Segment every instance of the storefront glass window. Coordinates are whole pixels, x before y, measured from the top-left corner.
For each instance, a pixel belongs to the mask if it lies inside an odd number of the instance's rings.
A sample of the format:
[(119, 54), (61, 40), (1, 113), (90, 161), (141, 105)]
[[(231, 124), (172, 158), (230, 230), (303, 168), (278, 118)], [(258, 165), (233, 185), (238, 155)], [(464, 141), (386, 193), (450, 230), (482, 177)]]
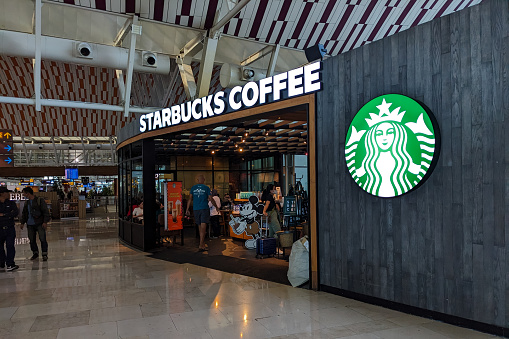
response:
[(304, 189), (304, 190), (308, 191), (308, 169), (307, 165), (308, 157), (304, 155), (295, 155), (295, 176), (296, 182), (300, 181)]
[(132, 181), (131, 179), (132, 187), (132, 198), (139, 200), (143, 199), (143, 179), (142, 162), (142, 158), (133, 160)]
[(274, 169), (274, 157), (268, 157), (270, 158), (266, 158), (262, 159), (263, 163), (263, 169), (265, 170)]
[(263, 172), (261, 173), (253, 173), (252, 178), (252, 191), (261, 191), (266, 188), (269, 183), (274, 183), (274, 172)]
[(121, 162), (119, 164), (119, 174), (120, 178), (119, 183), (119, 214), (121, 218), (127, 215), (126, 207), (125, 207), (127, 203), (127, 197), (124, 191), (126, 175), (125, 174), (125, 164)]
[(128, 212), (129, 211), (131, 207), (132, 189), (131, 180), (132, 176), (131, 169), (131, 161), (126, 161), (125, 163), (124, 161), (126, 173), (125, 188), (126, 204), (125, 209), (126, 207), (126, 212), (125, 216), (127, 216)]
[(213, 188), (215, 188), (218, 192), (222, 199), (225, 193), (229, 193), (229, 184), (230, 180), (229, 171), (221, 171), (215, 170), (214, 173), (214, 183)]
[(212, 170), (212, 157), (192, 156), (184, 156), (180, 157), (177, 157), (177, 170)]
[(123, 153), (123, 159), (126, 160), (131, 158), (130, 153), (130, 149), (131, 145), (129, 145), (127, 146), (122, 149)]
[(262, 168), (262, 159), (258, 159), (256, 160), (250, 161), (250, 169), (253, 170), (261, 170)]
[(223, 157), (215, 157), (214, 160), (214, 170), (228, 170), (229, 168), (229, 158)]
[(142, 163), (142, 159), (140, 158), (138, 159), (133, 160), (133, 165), (132, 170), (135, 171), (142, 171), (143, 167)]
[(161, 154), (156, 155), (156, 172), (159, 171), (175, 170), (176, 168), (176, 157), (174, 156), (169, 156)]
[(142, 142), (140, 141), (135, 143), (131, 145), (132, 149), (132, 153), (130, 158), (141, 157), (142, 155)]

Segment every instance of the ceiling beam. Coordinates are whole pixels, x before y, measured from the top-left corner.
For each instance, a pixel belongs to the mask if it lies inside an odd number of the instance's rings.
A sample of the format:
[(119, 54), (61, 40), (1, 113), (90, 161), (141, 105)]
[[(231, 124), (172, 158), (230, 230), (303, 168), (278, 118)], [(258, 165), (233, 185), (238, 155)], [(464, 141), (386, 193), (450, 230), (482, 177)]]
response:
[(251, 64), (269, 54), (273, 52), (274, 48), (273, 46), (267, 46), (262, 49), (255, 53), (254, 53), (242, 61), (241, 60), (240, 66), (247, 66)]
[(137, 36), (141, 34), (141, 26), (138, 25), (138, 18), (135, 14), (132, 20), (131, 29), (130, 44), (128, 57), (127, 76), (125, 88), (124, 105), (124, 117), (129, 117), (129, 111), (132, 82), (133, 74), (134, 62), (134, 58)]
[(211, 80), (214, 63), (218, 42), (218, 38), (213, 38), (205, 37), (204, 40), (202, 55), (200, 64), (200, 68), (198, 80), (198, 98), (204, 97), (209, 94)]
[(116, 72), (117, 85), (118, 85), (120, 97), (121, 98), (119, 102), (124, 103), (125, 97), (125, 86), (123, 72), (122, 70), (117, 69)]
[(230, 11), (216, 23), (213, 27), (209, 29), (209, 37), (215, 37), (218, 33), (221, 28), (225, 25), (243, 9), (250, 1), (251, 0), (241, 0), (233, 7), (234, 8)]
[(36, 0), (34, 4), (35, 6), (34, 13), (35, 11), (35, 55), (33, 71), (34, 71), (34, 85), (35, 105), (36, 112), (40, 112), (42, 108), (41, 101), (41, 43), (42, 27), (41, 18), (42, 4), (41, 0)]
[(122, 43), (125, 38), (131, 29), (131, 26), (133, 22), (133, 19), (131, 18), (127, 18), (124, 23), (123, 27), (121, 28), (117, 34), (116, 38), (114, 40), (113, 45), (117, 47), (121, 46)]
[(187, 100), (190, 100), (196, 97), (196, 90), (197, 88), (193, 72), (192, 67), (184, 62), (184, 59), (179, 56), (176, 59), (176, 61), (184, 88), (186, 94)]
[(202, 34), (198, 34), (198, 35), (187, 43), (180, 51), (180, 57), (184, 59), (185, 58), (186, 59), (186, 63), (190, 63), (193, 57), (200, 52), (203, 48), (204, 39), (204, 35)]
[(279, 52), (280, 50), (280, 45), (278, 44), (277, 43), (273, 49), (269, 63), (267, 70), (266, 77), (270, 77), (273, 76), (275, 69)]

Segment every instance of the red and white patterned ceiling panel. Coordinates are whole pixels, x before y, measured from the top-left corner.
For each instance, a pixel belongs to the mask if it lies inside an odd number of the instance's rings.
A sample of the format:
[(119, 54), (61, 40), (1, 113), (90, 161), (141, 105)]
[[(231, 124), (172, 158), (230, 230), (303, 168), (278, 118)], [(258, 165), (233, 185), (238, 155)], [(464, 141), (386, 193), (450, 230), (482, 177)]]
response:
[[(16, 136), (94, 136), (107, 137), (116, 135), (119, 129), (135, 118), (134, 113), (125, 119), (122, 112), (101, 111), (82, 109), (51, 107), (42, 107), (42, 112), (36, 112), (33, 106), (10, 104), (0, 104), (0, 129), (13, 129)], [(119, 94), (115, 72), (111, 69), (69, 64), (43, 60), (41, 71), (42, 84), (41, 89), (42, 98), (53, 99), (90, 102), (116, 105), (120, 104)], [(0, 96), (19, 97), (29, 98), (33, 96), (33, 67), (30, 59), (13, 57), (0, 56)], [(165, 104), (164, 93), (168, 93), (169, 76), (149, 74), (134, 73), (132, 88), (131, 104), (139, 106), (160, 106)]]
[[(222, 32), (234, 36), (301, 49), (321, 43), (325, 46), (330, 55), (335, 55), (428, 21), (477, 4), (483, 0), (422, 0), (418, 1), (396, 0), (344, 0), (338, 1), (316, 0), (251, 0), (230, 22), (223, 27)], [(187, 27), (207, 29), (213, 27), (215, 13), (219, 12), (223, 15), (228, 12), (226, 1), (220, 0), (51, 0), (56, 2), (60, 2), (117, 13), (135, 13), (141, 17)]]

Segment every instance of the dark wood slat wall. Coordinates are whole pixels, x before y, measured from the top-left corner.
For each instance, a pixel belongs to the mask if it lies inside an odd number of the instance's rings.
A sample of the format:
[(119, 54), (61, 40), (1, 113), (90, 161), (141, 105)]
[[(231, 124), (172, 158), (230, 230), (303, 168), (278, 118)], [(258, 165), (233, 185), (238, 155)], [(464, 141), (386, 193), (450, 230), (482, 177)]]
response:
[[(481, 4), (419, 26), (324, 61), (324, 90), (317, 95), (317, 138), (319, 251), (320, 284), (499, 326), (509, 327), (509, 248), (505, 248), (509, 241), (509, 45), (509, 2), (502, 0), (485, 0)], [(349, 124), (361, 106), (376, 96), (389, 93), (400, 93), (422, 101), (433, 111), (440, 125), (442, 140), (440, 160), (429, 180), (417, 190), (400, 198), (390, 199), (375, 198), (361, 190), (349, 175), (344, 158), (344, 143)]]

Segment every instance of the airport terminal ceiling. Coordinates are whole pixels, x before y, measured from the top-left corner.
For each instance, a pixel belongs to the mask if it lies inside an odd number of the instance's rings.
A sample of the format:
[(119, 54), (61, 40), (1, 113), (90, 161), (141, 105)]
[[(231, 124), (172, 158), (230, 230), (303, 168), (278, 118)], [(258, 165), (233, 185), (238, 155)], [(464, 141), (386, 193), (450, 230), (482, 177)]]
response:
[[(339, 54), (441, 16), (478, 4), (480, 0), (437, 0), (410, 2), (396, 0), (378, 1), (353, 0), (349, 1), (254, 1), (210, 0), (177, 1), (99, 0), (43, 1), (40, 14), (41, 57), (34, 59), (35, 47), (25, 47), (34, 45), (38, 25), (33, 23), (35, 0), (0, 0), (0, 84), (0, 129), (11, 129), (16, 137), (115, 137), (120, 128), (135, 119), (139, 113), (154, 108), (166, 107), (188, 100), (187, 85), (190, 80), (198, 86), (195, 95), (223, 90), (220, 80), (221, 66), (227, 63), (236, 67), (242, 64), (262, 70), (272, 67), (275, 73), (289, 70), (307, 62), (302, 49), (322, 43), (331, 55)], [(134, 45), (134, 65), (129, 72), (129, 63), (122, 64), (132, 46), (127, 27), (142, 27)], [(75, 55), (81, 41), (90, 46), (92, 54), (87, 57)], [(55, 59), (47, 46), (63, 47), (75, 46)], [(218, 45), (212, 52), (205, 42), (212, 29)], [(34, 82), (34, 68), (40, 61), (40, 91), (36, 90), (38, 81)], [(184, 72), (180, 72), (174, 59), (183, 53)], [(104, 50), (122, 57), (106, 59), (99, 53)], [(149, 55), (156, 56), (156, 65), (146, 65)], [(204, 71), (200, 65), (206, 62), (211, 66)], [(203, 72), (205, 77), (211, 81), (200, 81)], [(188, 78), (182, 79), (182, 73), (187, 73)], [(36, 110), (36, 104), (41, 104), (40, 111)]]

